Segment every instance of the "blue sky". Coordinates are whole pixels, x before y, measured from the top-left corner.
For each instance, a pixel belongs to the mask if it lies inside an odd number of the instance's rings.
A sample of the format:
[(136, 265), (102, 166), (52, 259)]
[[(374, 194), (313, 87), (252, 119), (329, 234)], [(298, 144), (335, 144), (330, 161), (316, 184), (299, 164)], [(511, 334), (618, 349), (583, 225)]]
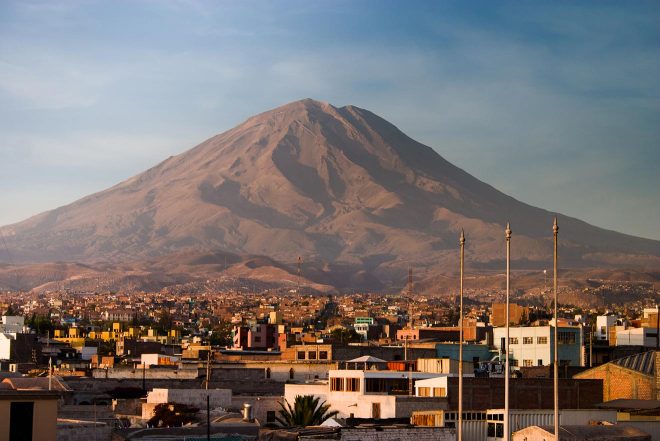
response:
[(0, 1), (0, 225), (17, 221), (112, 185), (241, 122), (251, 115), (306, 96), (339, 105), (354, 104), (383, 116), (413, 138), (431, 146), (450, 161), (497, 188), (525, 202), (582, 219), (598, 226), (660, 240), (660, 2), (557, 2), (265, 1), (45, 1)]

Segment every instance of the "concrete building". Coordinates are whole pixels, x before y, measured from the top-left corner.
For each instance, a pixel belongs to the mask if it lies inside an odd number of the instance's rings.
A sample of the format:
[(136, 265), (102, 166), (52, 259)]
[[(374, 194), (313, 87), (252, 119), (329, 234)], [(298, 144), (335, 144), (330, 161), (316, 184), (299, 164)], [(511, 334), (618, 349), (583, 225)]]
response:
[(639, 328), (618, 329), (616, 332), (616, 346), (642, 346), (648, 348), (656, 348), (658, 333), (656, 328), (642, 327)]
[(617, 324), (618, 316), (611, 314), (606, 315), (601, 315), (597, 316), (596, 321), (596, 328), (595, 339), (599, 341), (605, 341), (609, 340), (610, 330), (614, 328)]
[(152, 417), (154, 408), (159, 404), (168, 403), (174, 403), (183, 404), (195, 407), (199, 409), (205, 409), (207, 396), (209, 397), (210, 405), (211, 409), (218, 408), (226, 408), (232, 405), (232, 391), (229, 389), (175, 389), (155, 388), (147, 394), (147, 399), (142, 408), (142, 419), (148, 419)]
[(285, 398), (288, 402), (292, 403), (297, 395), (314, 395), (319, 397), (330, 405), (332, 410), (338, 411), (340, 419), (349, 417), (382, 419), (391, 418), (407, 418), (413, 410), (436, 409), (442, 405), (443, 397), (426, 397), (414, 395), (416, 381), (439, 377), (443, 375), (430, 373), (347, 369), (348, 370), (330, 370), (328, 382), (305, 384), (285, 384)]
[[(513, 368), (525, 366), (545, 366), (551, 364), (554, 358), (554, 328), (550, 326), (535, 326), (531, 327), (510, 327), (509, 352)], [(584, 366), (583, 331), (581, 326), (568, 326), (558, 328), (559, 348), (558, 356), (560, 363), (572, 366)], [(493, 328), (494, 347), (501, 352), (505, 349), (506, 328)]]
[[(464, 411), (463, 426), (463, 441), (504, 441), (504, 409), (488, 409), (475, 411), (469, 410)], [(555, 412), (551, 409), (510, 409), (511, 432), (515, 432), (531, 425), (552, 424)], [(560, 421), (565, 424), (587, 424), (591, 421), (616, 421), (617, 412), (613, 410), (593, 409), (560, 409)], [(417, 426), (430, 426), (455, 428), (457, 424), (457, 414), (456, 410), (444, 411), (424, 411), (414, 412), (411, 416), (411, 423)]]
[(5, 314), (2, 318), (0, 325), (0, 333), (23, 333), (28, 331), (24, 324), (24, 316), (6, 316)]
[(273, 324), (257, 324), (253, 326), (236, 326), (233, 331), (233, 349), (238, 350), (272, 350), (278, 348), (278, 337), (277, 326)]

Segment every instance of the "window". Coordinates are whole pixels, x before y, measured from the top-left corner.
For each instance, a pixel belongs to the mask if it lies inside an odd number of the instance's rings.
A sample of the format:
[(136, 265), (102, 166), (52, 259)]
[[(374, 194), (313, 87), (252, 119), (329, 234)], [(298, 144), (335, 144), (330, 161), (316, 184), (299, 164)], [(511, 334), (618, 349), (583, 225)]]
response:
[(306, 351), (298, 351), (297, 354), (297, 359), (300, 360), (305, 360)]
[(504, 436), (504, 432), (503, 427), (504, 427), (503, 423), (497, 423), (495, 429), (495, 436), (498, 438), (503, 438)]
[(516, 337), (510, 337), (509, 342), (510, 345), (518, 344), (518, 338)]
[(526, 367), (532, 367), (533, 365), (533, 360), (528, 359), (524, 359), (526, 360), (523, 360), (523, 366)]
[(314, 351), (309, 351), (308, 354), (308, 359), (311, 360), (316, 360), (316, 352)]
[(543, 361), (542, 359), (538, 359), (537, 361), (538, 365), (537, 363), (538, 366), (543, 366)]
[(331, 391), (343, 391), (344, 389), (344, 378), (331, 378), (331, 384), (330, 382), (331, 387)]
[(254, 342), (256, 343), (260, 343), (261, 341), (261, 336), (255, 336), (254, 338)]
[(541, 337), (537, 337), (537, 344), (547, 344), (548, 342), (548, 337), (546, 336), (539, 336)]
[(322, 360), (327, 360), (328, 358), (328, 352), (326, 351), (320, 351), (319, 354), (319, 359)]
[(358, 378), (346, 378), (346, 391), (353, 392), (358, 392), (360, 389), (360, 379)]
[(446, 391), (447, 390), (443, 387), (434, 387), (433, 390), (433, 396), (436, 397), (445, 397), (447, 396)]
[(558, 343), (561, 344), (575, 344), (576, 340), (575, 337), (575, 333), (571, 332), (558, 332)]
[(518, 360), (516, 359), (512, 359), (510, 360), (511, 366), (516, 367), (520, 366), (519, 365)]
[(270, 423), (276, 421), (276, 412), (274, 411), (267, 411), (266, 420), (266, 422)]
[(491, 438), (495, 437), (495, 427), (496, 423), (489, 422), (488, 424), (487, 433), (487, 437)]
[(523, 337), (523, 344), (533, 344), (533, 337)]
[[(266, 378), (269, 379), (271, 378), (271, 368), (266, 368), (265, 375), (266, 373)], [(106, 372), (107, 374), (107, 371)]]
[(293, 368), (290, 368), (289, 373), (289, 379), (293, 380), (294, 378), (294, 376), (295, 372)]
[(430, 395), (430, 388), (428, 387), (419, 387), (418, 390), (418, 396), (423, 397), (429, 397)]

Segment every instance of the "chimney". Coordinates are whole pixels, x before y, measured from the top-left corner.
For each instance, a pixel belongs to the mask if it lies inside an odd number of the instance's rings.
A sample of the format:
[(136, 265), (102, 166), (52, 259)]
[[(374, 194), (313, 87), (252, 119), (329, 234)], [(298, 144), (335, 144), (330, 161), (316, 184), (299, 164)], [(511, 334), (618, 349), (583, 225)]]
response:
[(243, 421), (246, 422), (254, 422), (253, 412), (252, 405), (248, 403), (244, 403), (242, 411), (243, 415)]

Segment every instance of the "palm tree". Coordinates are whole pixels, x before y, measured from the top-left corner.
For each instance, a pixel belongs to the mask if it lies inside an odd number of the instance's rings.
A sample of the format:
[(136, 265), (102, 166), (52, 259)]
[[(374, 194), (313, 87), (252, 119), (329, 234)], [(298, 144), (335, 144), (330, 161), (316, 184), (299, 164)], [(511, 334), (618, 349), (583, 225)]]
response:
[(281, 408), (279, 411), (281, 418), (276, 416), (276, 420), (282, 425), (286, 427), (298, 427), (315, 426), (319, 425), (328, 419), (337, 415), (339, 411), (334, 411), (328, 412), (330, 405), (324, 403), (325, 401), (319, 404), (319, 398), (312, 395), (299, 396), (295, 397), (293, 408), (288, 401), (282, 402), (278, 402)]

